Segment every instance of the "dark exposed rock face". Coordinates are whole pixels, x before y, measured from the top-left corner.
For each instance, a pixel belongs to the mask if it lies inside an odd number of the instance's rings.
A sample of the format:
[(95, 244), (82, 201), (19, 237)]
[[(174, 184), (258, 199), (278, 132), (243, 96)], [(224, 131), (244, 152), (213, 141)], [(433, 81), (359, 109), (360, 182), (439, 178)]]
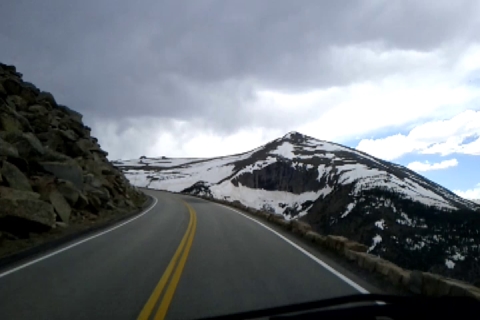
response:
[(58, 223), (62, 225), (80, 223), (93, 212), (98, 215), (115, 210), (125, 213), (142, 205), (145, 199), (143, 194), (129, 184), (122, 173), (113, 166), (106, 157), (108, 153), (102, 150), (96, 138), (90, 136), (90, 128), (83, 124), (81, 114), (65, 106), (59, 105), (51, 93), (41, 91), (33, 85), (22, 80), (22, 75), (16, 71), (15, 67), (0, 64), (0, 245), (5, 234), (14, 237), (27, 238), (30, 232), (47, 232)]
[(232, 180), (232, 183), (238, 187), (238, 182), (245, 186), (256, 189), (262, 189), (272, 191), (284, 191), (299, 194), (308, 191), (321, 189), (321, 184), (317, 179), (316, 174), (312, 174), (309, 170), (302, 168), (297, 169), (291, 166), (291, 162), (280, 160), (266, 167), (262, 170), (253, 171), (252, 173), (245, 173)]

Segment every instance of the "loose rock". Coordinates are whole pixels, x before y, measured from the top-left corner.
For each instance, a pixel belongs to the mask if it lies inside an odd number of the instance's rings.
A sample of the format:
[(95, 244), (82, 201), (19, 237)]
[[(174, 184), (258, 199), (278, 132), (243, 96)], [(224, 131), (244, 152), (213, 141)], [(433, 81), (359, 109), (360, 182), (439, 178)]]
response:
[(53, 190), (49, 195), (49, 199), (55, 210), (62, 222), (67, 223), (69, 222), (69, 220), (71, 212), (71, 208), (67, 201), (63, 196), (58, 190)]
[(1, 172), (2, 176), (6, 181), (8, 185), (12, 188), (25, 191), (32, 191), (29, 181), (25, 175), (14, 165), (6, 161), (3, 161), (2, 166)]

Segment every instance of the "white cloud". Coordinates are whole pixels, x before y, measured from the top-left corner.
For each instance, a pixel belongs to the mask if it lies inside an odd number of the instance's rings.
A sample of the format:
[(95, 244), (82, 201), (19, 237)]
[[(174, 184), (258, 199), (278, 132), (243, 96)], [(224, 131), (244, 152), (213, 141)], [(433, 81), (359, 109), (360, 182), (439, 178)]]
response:
[[(405, 50), (376, 51), (363, 47), (348, 47), (335, 49), (336, 54), (343, 50), (345, 73), (365, 74), (368, 81), (359, 81), (349, 86), (341, 87), (333, 87), (323, 90), (315, 90), (300, 94), (277, 94), (276, 106), (279, 102), (293, 106), (287, 117), (282, 117), (282, 109), (272, 116), (280, 121), (297, 124), (297, 130), (323, 139), (339, 141), (381, 130), (396, 128), (402, 128), (406, 125), (441, 118), (450, 118), (472, 106), (474, 101), (480, 100), (480, 89), (466, 84), (472, 70), (480, 69), (480, 59), (474, 57), (480, 56), (480, 46), (474, 46), (452, 61), (452, 52), (439, 50), (425, 53)], [(382, 70), (381, 76), (374, 78), (369, 77), (370, 69)], [(264, 102), (260, 102), (256, 109), (260, 119), (265, 119), (262, 115)], [(396, 66), (392, 61), (399, 62)], [(271, 97), (276, 92), (270, 92)]]
[(462, 191), (463, 190), (454, 190), (454, 193), (464, 198), (469, 199), (471, 200), (476, 199), (476, 202), (480, 203), (480, 183), (478, 183), (474, 188)]
[[(455, 153), (474, 155), (480, 155), (480, 111), (466, 110), (449, 119), (444, 120), (430, 121), (416, 126), (406, 135), (398, 134), (378, 139), (364, 139), (359, 142), (357, 149), (387, 160), (394, 160), (408, 153), (417, 152), (424, 154), (438, 154), (444, 156)], [(474, 140), (465, 144), (463, 143), (467, 137)]]
[(148, 119), (131, 119), (125, 124), (126, 130), (120, 130), (120, 125), (114, 122), (99, 122), (93, 121), (92, 131), (94, 136), (101, 137), (99, 141), (102, 147), (109, 152), (109, 159), (113, 160), (120, 159), (135, 159), (143, 155), (151, 157), (163, 156), (174, 157), (212, 157), (233, 154), (253, 149), (286, 133), (276, 130), (268, 130), (260, 128), (252, 128), (248, 130), (241, 130), (235, 133), (226, 135), (220, 135), (206, 129), (202, 123), (182, 121), (173, 121), (166, 119), (150, 118)]
[(409, 163), (407, 166), (410, 169), (419, 172), (423, 172), (427, 171), (445, 169), (450, 167), (454, 167), (458, 165), (458, 161), (455, 159), (451, 159), (449, 160), (445, 160), (438, 163), (430, 163), (429, 161), (421, 162), (417, 161)]
[[(106, 149), (113, 157), (132, 158), (144, 153), (148, 155), (187, 156), (198, 157), (243, 152), (288, 132), (294, 130), (322, 139), (338, 142), (350, 141), (359, 137), (366, 137), (380, 131), (405, 130), (406, 126), (418, 125), (407, 135), (398, 134), (382, 139), (363, 139), (356, 148), (388, 160), (392, 160), (411, 152), (448, 154), (452, 151), (479, 155), (480, 139), (468, 145), (459, 146), (464, 137), (480, 132), (480, 111), (465, 111), (480, 100), (480, 90), (469, 83), (473, 72), (480, 69), (480, 46), (474, 45), (456, 48), (451, 46), (424, 52), (377, 47), (367, 44), (363, 46), (332, 47), (332, 63), (344, 65), (342, 76), (352, 75), (357, 81), (347, 86), (334, 86), (323, 89), (313, 88), (305, 92), (285, 91), (280, 88), (266, 88), (251, 78), (254, 96), (240, 107), (248, 111), (249, 119), (238, 118), (241, 128), (231, 132), (220, 132), (209, 123), (197, 124), (196, 120), (180, 121), (173, 119), (164, 119), (155, 124), (152, 120), (144, 125), (137, 125), (135, 130), (122, 134), (122, 144), (116, 130), (105, 128), (101, 125), (93, 126)], [(223, 105), (212, 99), (212, 112), (220, 112)], [(235, 114), (225, 114), (225, 117), (237, 118)], [(432, 121), (443, 118), (447, 121)], [(215, 87), (211, 94), (215, 97)]]

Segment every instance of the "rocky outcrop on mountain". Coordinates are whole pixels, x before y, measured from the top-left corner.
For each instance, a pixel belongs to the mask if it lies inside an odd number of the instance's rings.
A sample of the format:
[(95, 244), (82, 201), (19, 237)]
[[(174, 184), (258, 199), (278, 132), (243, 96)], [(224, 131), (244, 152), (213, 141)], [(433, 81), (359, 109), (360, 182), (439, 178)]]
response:
[(210, 159), (192, 159), (148, 158), (140, 160), (115, 161), (115, 165), (123, 169), (128, 179), (135, 185), (208, 197), (233, 203), (237, 201), (249, 208), (283, 215), (286, 219), (307, 221), (318, 232), (325, 235), (340, 235), (368, 246), (369, 253), (378, 255), (405, 268), (432, 272), (472, 282), (480, 279), (480, 206), (459, 196), (403, 166), (381, 160), (359, 151), (337, 144), (312, 138), (298, 133), (292, 132), (263, 146), (242, 154)]
[[(33, 85), (22, 80), (22, 75), (12, 66), (0, 64), (0, 249), (6, 246), (6, 240), (24, 239), (36, 234), (50, 231), (60, 225), (64, 226), (80, 224), (87, 220), (94, 220), (108, 214), (129, 212), (141, 206), (145, 200), (145, 196), (129, 183), (122, 173), (107, 160), (107, 152), (102, 150), (96, 138), (91, 136), (89, 127), (83, 124), (81, 114), (57, 103), (52, 94), (40, 90)], [(7, 253), (0, 250), (0, 255)]]

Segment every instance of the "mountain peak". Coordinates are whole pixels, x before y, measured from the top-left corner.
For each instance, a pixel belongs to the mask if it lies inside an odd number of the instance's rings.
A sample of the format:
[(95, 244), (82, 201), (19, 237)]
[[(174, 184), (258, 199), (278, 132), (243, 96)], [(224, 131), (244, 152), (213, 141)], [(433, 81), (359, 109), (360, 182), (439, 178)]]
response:
[(295, 131), (291, 131), (282, 137), (282, 139), (286, 139), (299, 138), (306, 138), (309, 137), (299, 132)]

